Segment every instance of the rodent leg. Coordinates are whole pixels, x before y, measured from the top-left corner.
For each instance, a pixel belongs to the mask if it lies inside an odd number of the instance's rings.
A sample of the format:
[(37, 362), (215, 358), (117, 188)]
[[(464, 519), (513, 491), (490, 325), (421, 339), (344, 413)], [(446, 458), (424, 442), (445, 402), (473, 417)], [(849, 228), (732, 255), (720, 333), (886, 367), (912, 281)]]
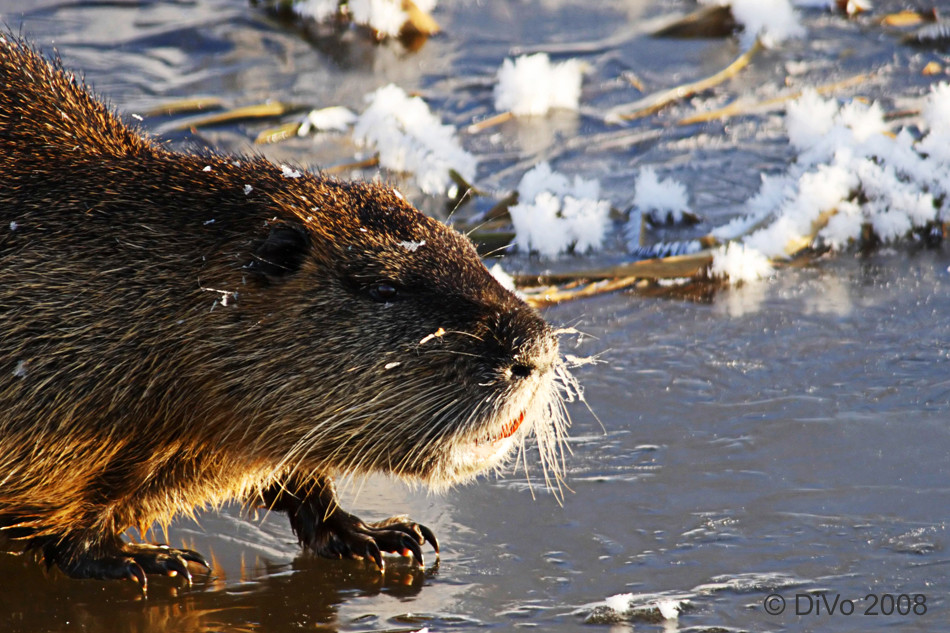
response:
[(188, 568), (188, 562), (194, 562), (210, 570), (210, 565), (200, 553), (187, 549), (172, 548), (163, 544), (128, 544), (117, 538), (111, 545), (77, 552), (68, 540), (51, 540), (42, 547), (44, 558), (48, 566), (56, 565), (66, 574), (74, 578), (108, 579), (129, 579), (139, 584), (144, 594), (147, 590), (147, 574), (170, 576), (180, 575), (190, 587), (193, 578)]
[(295, 477), (263, 492), (262, 498), (268, 508), (286, 512), (290, 518), (291, 526), (301, 545), (319, 555), (330, 558), (370, 559), (382, 570), (384, 566), (381, 552), (395, 553), (405, 556), (411, 555), (419, 564), (424, 564), (421, 546), (428, 541), (438, 554), (438, 541), (430, 529), (412, 521), (406, 516), (397, 516), (377, 522), (368, 523), (345, 511), (339, 505), (334, 485), (330, 477), (319, 476), (305, 482)]

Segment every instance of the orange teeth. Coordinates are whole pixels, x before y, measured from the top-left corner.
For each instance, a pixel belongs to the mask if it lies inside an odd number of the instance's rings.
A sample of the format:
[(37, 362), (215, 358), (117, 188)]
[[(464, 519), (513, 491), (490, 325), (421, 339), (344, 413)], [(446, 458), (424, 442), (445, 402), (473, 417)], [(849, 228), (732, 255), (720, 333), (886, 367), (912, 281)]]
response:
[(523, 422), (525, 417), (525, 413), (523, 410), (518, 417), (507, 424), (503, 429), (498, 439), (504, 439), (513, 435), (518, 429)]
[(481, 440), (482, 441), (476, 440), (474, 444), (478, 445), (482, 442), (490, 443), (500, 441), (512, 436), (516, 432), (523, 422), (525, 417), (525, 412), (521, 412), (518, 417), (513, 419), (507, 424), (503, 428), (499, 435)]

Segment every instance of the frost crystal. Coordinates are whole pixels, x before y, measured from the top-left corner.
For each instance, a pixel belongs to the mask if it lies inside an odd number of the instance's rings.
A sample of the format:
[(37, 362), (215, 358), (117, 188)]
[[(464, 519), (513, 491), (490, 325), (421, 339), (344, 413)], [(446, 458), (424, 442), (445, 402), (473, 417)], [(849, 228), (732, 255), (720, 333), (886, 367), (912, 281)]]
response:
[(681, 183), (673, 179), (660, 180), (652, 167), (646, 167), (641, 170), (635, 185), (634, 205), (642, 212), (647, 212), (651, 218), (658, 223), (669, 221), (676, 223), (682, 221), (684, 211), (688, 210), (688, 198), (685, 186)]
[(499, 112), (509, 111), (516, 115), (543, 115), (553, 108), (577, 110), (580, 97), (582, 77), (582, 66), (578, 59), (552, 64), (546, 54), (539, 53), (534, 55), (520, 57), (515, 60), (506, 59), (497, 73), (497, 83), (494, 89), (495, 107)]
[(425, 240), (420, 241), (401, 241), (400, 246), (410, 252), (415, 252), (422, 246), (426, 244)]
[(373, 146), (378, 150), (380, 166), (394, 171), (415, 173), (420, 189), (429, 194), (443, 193), (451, 182), (448, 170), (453, 169), (467, 180), (475, 180), (476, 158), (463, 149), (455, 135), (454, 127), (442, 124), (430, 111), (428, 106), (420, 97), (410, 97), (400, 88), (391, 84), (377, 90), (368, 97), (369, 105), (357, 121), (353, 132), (354, 140), (359, 144)]
[(723, 278), (735, 283), (742, 281), (751, 281), (769, 277), (773, 270), (768, 258), (759, 252), (738, 243), (730, 243), (719, 248), (714, 254), (712, 263), (710, 267), (710, 274), (714, 277)]
[(311, 130), (334, 131), (345, 132), (356, 120), (358, 116), (346, 107), (338, 106), (324, 108), (311, 110), (300, 125), (297, 132), (298, 136), (306, 136)]
[(743, 26), (742, 45), (748, 48), (758, 36), (764, 45), (771, 48), (785, 40), (804, 36), (805, 30), (796, 17), (794, 9), (788, 0), (700, 0), (701, 4), (709, 5), (730, 6), (733, 17)]
[(14, 376), (21, 379), (27, 377), (27, 362), (20, 359), (17, 363), (13, 372), (12, 372)]
[(285, 165), (281, 165), (280, 168), (281, 168), (282, 176), (288, 178), (301, 178), (301, 172), (290, 167)]
[[(370, 27), (381, 35), (390, 36), (397, 36), (409, 18), (401, 0), (348, 0), (346, 4), (349, 14), (354, 22)], [(340, 12), (340, 0), (303, 0), (293, 4), (293, 9), (298, 15), (318, 21), (326, 20)], [(421, 10), (428, 13), (436, 6), (436, 0), (416, 0), (415, 5)]]
[(782, 257), (812, 243), (838, 251), (861, 239), (866, 229), (885, 243), (900, 239), (933, 223), (945, 221), (950, 185), (950, 86), (943, 84), (934, 86), (923, 107), (926, 135), (918, 141), (906, 130), (888, 136), (881, 106), (854, 101), (840, 105), (808, 91), (788, 107), (787, 127), (790, 140), (801, 153), (784, 177), (764, 179), (760, 192), (747, 203), (750, 214), (712, 232), (720, 240), (734, 239), (751, 230), (741, 243), (719, 249), (710, 272), (736, 280), (766, 276), (765, 259)]
[(553, 171), (547, 163), (542, 163), (524, 175), (518, 187), (519, 203), (509, 209), (516, 235), (515, 243), (519, 249), (525, 252), (535, 251), (544, 256), (553, 257), (573, 247), (575, 251), (582, 252), (601, 247), (609, 221), (610, 203), (599, 199), (599, 182), (595, 180), (585, 180), (576, 176), (572, 182), (564, 175)]

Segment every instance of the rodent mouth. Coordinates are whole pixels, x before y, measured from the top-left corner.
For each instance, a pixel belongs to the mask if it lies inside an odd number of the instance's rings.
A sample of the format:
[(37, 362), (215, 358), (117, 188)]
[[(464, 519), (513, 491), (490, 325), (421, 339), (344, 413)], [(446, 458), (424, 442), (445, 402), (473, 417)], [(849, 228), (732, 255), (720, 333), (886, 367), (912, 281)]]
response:
[(525, 419), (526, 410), (522, 410), (519, 415), (513, 418), (504, 426), (499, 434), (485, 438), (481, 440), (475, 440), (475, 445), (477, 446), (483, 443), (492, 444), (508, 438), (515, 434)]
[(502, 433), (495, 439), (505, 439), (512, 436), (519, 428), (523, 422), (525, 417), (525, 412), (523, 409), (518, 416), (510, 421), (502, 430)]

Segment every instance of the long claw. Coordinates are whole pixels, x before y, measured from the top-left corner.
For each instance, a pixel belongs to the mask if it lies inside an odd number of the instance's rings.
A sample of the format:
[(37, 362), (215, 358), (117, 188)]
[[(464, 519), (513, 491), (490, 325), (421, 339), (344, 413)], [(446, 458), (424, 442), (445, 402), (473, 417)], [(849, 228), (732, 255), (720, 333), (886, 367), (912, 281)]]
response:
[(385, 567), (380, 549), (374, 540), (369, 540), (366, 544), (366, 557), (374, 561), (380, 571), (384, 571)]
[(439, 552), (439, 545), (437, 539), (432, 531), (426, 526), (417, 524), (417, 528), (421, 534), (424, 541), (430, 543), (437, 555)]
[(139, 585), (143, 596), (147, 596), (147, 577), (142, 567), (136, 561), (130, 561), (126, 566), (127, 579), (131, 580)]
[(192, 576), (188, 568), (184, 558), (176, 554), (170, 554), (164, 564), (164, 566), (169, 576), (180, 574), (189, 588), (192, 584)]
[(211, 571), (211, 566), (205, 558), (199, 553), (195, 551), (187, 549), (178, 549), (176, 551), (179, 556), (186, 561), (193, 562), (202, 566), (207, 570)]
[(407, 535), (404, 535), (401, 540), (404, 553), (407, 549), (419, 565), (424, 567), (423, 553), (418, 542), (417, 542)]

